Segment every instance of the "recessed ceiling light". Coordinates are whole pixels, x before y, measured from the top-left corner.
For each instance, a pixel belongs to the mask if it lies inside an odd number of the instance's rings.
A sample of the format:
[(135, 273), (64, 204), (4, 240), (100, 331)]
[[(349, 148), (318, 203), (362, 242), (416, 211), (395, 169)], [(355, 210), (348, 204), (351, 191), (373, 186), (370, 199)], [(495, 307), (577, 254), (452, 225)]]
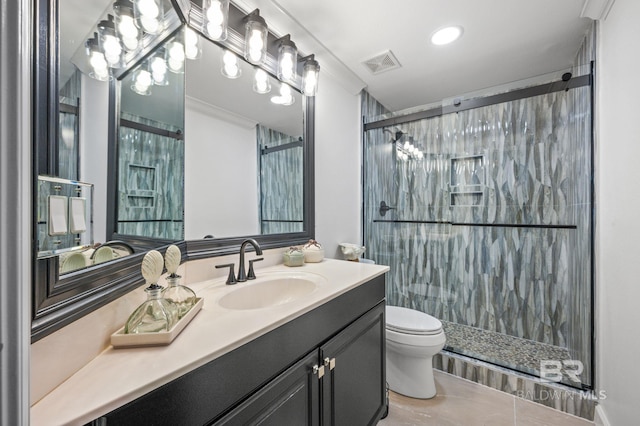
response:
[(461, 36), (463, 32), (463, 28), (459, 26), (451, 26), (440, 29), (434, 33), (431, 37), (431, 42), (436, 45), (443, 45), (451, 43), (456, 40)]

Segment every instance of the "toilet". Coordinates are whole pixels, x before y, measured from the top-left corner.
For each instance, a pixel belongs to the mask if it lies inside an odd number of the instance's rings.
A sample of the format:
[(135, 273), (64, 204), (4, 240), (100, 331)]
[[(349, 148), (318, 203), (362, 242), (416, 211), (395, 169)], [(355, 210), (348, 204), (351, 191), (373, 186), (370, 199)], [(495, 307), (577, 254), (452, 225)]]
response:
[(436, 393), (433, 371), (432, 358), (444, 347), (446, 340), (441, 321), (425, 313), (411, 309), (393, 306), (386, 306), (386, 372), (389, 389), (397, 393), (414, 398), (426, 399), (434, 397)]

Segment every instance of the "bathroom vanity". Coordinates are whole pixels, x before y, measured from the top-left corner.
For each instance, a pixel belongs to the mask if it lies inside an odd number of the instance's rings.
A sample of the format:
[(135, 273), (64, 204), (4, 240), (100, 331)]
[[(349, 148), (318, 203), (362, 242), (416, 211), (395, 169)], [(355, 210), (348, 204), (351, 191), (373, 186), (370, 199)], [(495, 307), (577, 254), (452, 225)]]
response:
[[(357, 425), (376, 424), (386, 410), (385, 385), (385, 276), (388, 267), (331, 260), (326, 260), (318, 264), (308, 264), (299, 268), (287, 268), (280, 265), (257, 271), (258, 279), (253, 282), (228, 286), (220, 279), (191, 286), (206, 301), (203, 309), (170, 346), (117, 349), (111, 347), (32, 407), (32, 424), (85, 424), (94, 420), (99, 424), (235, 425), (254, 424), (334, 424)], [(273, 285), (291, 280), (292, 285), (313, 282), (313, 289), (293, 295), (290, 289)], [(286, 301), (271, 296), (281, 291), (286, 292)], [(262, 289), (271, 287), (268, 296)]]

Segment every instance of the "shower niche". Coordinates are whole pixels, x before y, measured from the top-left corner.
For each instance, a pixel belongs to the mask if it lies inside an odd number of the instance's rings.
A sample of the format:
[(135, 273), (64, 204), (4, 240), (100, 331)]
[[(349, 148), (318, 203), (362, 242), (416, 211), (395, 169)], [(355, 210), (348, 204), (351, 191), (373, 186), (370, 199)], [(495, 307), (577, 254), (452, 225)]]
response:
[(486, 162), (484, 154), (455, 157), (450, 158), (450, 196), (449, 201), (450, 207), (478, 207), (483, 205), (483, 201), (484, 191), (486, 187), (486, 173), (485, 166)]

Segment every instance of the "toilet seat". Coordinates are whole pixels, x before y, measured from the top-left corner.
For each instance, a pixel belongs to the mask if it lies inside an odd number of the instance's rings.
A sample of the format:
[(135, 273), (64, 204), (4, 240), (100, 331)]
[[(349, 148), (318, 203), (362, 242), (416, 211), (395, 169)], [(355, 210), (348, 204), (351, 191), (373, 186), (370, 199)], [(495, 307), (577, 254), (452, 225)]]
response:
[(442, 332), (442, 323), (437, 319), (425, 313), (411, 309), (394, 306), (386, 306), (386, 329), (398, 333), (423, 336), (436, 335)]

